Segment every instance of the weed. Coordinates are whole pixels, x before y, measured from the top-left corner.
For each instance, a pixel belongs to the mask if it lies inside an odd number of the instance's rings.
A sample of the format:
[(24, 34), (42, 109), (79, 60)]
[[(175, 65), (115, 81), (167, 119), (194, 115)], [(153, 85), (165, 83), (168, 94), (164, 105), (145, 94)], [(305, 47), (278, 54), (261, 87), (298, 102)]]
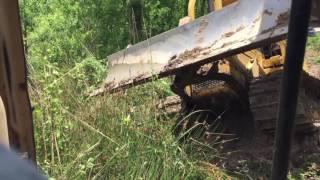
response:
[(320, 36), (319, 32), (316, 36), (312, 37), (310, 37), (308, 38), (307, 47), (315, 50), (319, 50), (320, 48)]
[[(55, 71), (48, 68), (46, 79), (47, 87), (41, 90), (31, 85), (32, 102), (35, 107), (34, 113), (38, 155), (38, 163), (49, 176), (58, 179), (184, 179), (199, 179), (219, 177), (227, 177), (219, 168), (211, 169), (207, 166), (201, 165), (200, 160), (208, 164), (216, 157), (212, 150), (207, 150), (203, 153), (206, 148), (180, 144), (172, 135), (171, 131), (174, 121), (170, 117), (156, 116), (156, 104), (157, 100), (170, 94), (168, 80), (155, 81), (129, 90), (106, 96), (91, 98), (84, 98), (87, 91), (91, 87), (87, 75), (87, 63), (75, 67), (63, 74), (57, 74), (58, 78), (52, 78)], [(34, 78), (33, 83), (40, 83), (38, 79)], [(92, 77), (89, 79), (99, 79), (99, 77)]]

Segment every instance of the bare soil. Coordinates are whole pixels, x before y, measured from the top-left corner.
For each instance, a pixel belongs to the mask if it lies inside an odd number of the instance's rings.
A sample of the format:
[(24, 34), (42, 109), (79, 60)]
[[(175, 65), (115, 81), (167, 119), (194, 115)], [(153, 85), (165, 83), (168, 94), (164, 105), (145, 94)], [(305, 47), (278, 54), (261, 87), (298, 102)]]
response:
[[(320, 179), (320, 64), (315, 63), (314, 59), (320, 56), (320, 52), (309, 50), (306, 54), (306, 59), (302, 81), (302, 85), (306, 91), (306, 95), (304, 104), (307, 104), (306, 109), (307, 117), (314, 122), (314, 129), (305, 132), (295, 133), (292, 144), (291, 158), (290, 163), (290, 172), (293, 178), (298, 179)], [(270, 179), (270, 174), (272, 162), (274, 133), (255, 132), (252, 139), (244, 139), (224, 145), (222, 152), (227, 160), (220, 160), (217, 162), (219, 166), (231, 172), (239, 172), (238, 176), (242, 179)]]

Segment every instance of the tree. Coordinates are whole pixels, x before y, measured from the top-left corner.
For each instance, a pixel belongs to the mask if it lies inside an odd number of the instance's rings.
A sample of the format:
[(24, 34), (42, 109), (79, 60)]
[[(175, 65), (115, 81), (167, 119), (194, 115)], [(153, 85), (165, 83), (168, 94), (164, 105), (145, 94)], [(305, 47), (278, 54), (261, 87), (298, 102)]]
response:
[(142, 39), (143, 31), (142, 33), (143, 21), (143, 15), (144, 4), (143, 0), (129, 0), (128, 7), (128, 11), (127, 9), (128, 14), (129, 26), (131, 37), (131, 43), (133, 44), (140, 41)]

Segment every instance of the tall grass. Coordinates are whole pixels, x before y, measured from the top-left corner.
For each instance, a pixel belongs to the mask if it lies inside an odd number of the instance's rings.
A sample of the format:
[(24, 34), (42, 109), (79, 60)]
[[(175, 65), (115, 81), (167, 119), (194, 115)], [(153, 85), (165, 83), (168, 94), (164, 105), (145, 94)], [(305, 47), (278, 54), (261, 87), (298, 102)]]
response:
[(86, 79), (92, 72), (87, 70), (91, 68), (91, 63), (86, 63), (77, 70), (69, 71), (76, 68), (67, 68), (64, 74), (54, 75), (55, 71), (46, 69), (47, 78), (44, 82), (42, 77), (36, 76), (37, 71), (31, 71), (31, 85), (30, 90), (34, 107), (35, 129), (37, 145), (38, 163), (47, 175), (53, 179), (209, 179), (225, 179), (227, 175), (210, 163), (217, 155), (214, 148), (203, 145), (180, 144), (171, 132), (176, 117), (158, 116), (156, 106), (157, 100), (170, 94), (168, 80), (155, 81), (145, 85), (115, 94), (89, 98), (86, 95), (91, 86)]
[[(320, 35), (318, 32), (315, 36), (311, 37), (308, 38), (307, 47), (312, 50), (318, 53), (319, 55), (320, 47)], [(320, 64), (320, 57), (314, 57), (313, 61), (318, 64)]]
[(315, 36), (311, 37), (308, 38), (307, 46), (310, 48), (317, 50), (319, 50), (320, 48), (320, 35), (318, 32)]

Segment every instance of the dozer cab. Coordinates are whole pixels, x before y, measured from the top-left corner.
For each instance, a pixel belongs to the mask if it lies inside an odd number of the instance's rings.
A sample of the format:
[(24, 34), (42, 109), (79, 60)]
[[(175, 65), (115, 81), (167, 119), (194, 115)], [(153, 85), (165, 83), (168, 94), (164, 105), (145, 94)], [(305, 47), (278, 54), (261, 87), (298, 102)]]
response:
[[(189, 0), (188, 16), (180, 20), (180, 27), (156, 36), (109, 56), (109, 73), (102, 87), (91, 94), (92, 96), (109, 92), (113, 92), (137, 85), (153, 79), (173, 75), (174, 79), (171, 87), (172, 91), (181, 98), (181, 108), (180, 115), (174, 128), (174, 135), (190, 135), (190, 129), (200, 124), (201, 128), (194, 128), (197, 136), (204, 136), (212, 130), (240, 135), (255, 130), (266, 132), (273, 132), (275, 128), (279, 103), (281, 77), (286, 51), (286, 37), (291, 0), (278, 1), (274, 0), (269, 1), (251, 0), (222, 0), (208, 1), (208, 7), (212, 12), (205, 16), (195, 19), (195, 0)], [(302, 83), (299, 99), (297, 112), (296, 131), (314, 130), (314, 119), (308, 115), (317, 113), (318, 109), (309, 108), (310, 104), (306, 103), (304, 83)], [(319, 20), (318, 1), (313, 1), (313, 10), (312, 23)]]
[(17, 0), (9, 1), (11, 0), (2, 0), (0, 3), (0, 144), (19, 152), (22, 158), (29, 159), (36, 163), (35, 147), (33, 129), (32, 112), (28, 94), (27, 77), (27, 72), (23, 44), (19, 11)]

